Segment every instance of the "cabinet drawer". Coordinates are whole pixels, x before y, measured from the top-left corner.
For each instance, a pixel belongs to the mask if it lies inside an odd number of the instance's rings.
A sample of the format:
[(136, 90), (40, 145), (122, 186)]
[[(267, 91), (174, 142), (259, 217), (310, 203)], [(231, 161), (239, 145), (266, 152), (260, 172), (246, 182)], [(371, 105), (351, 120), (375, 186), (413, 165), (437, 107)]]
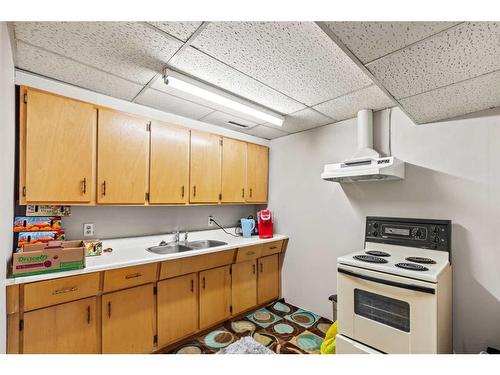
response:
[(162, 262), (161, 265), (160, 279), (164, 279), (204, 270), (214, 268), (233, 263), (235, 249), (226, 251), (203, 255), (194, 256)]
[(153, 282), (156, 280), (157, 270), (157, 264), (155, 263), (116, 269), (104, 272), (104, 281), (103, 292), (108, 292), (116, 290), (123, 289)]
[(260, 257), (261, 257), (262, 251), (263, 248), (261, 244), (257, 245), (250, 246), (239, 248), (236, 259), (236, 263), (256, 259)]
[(99, 273), (91, 273), (91, 274), (68, 277), (26, 284), (24, 287), (24, 310), (27, 311), (58, 304), (91, 296), (97, 295), (99, 288)]
[(273, 241), (275, 242), (271, 242), (263, 244), (262, 252), (261, 256), (265, 256), (272, 255), (278, 253), (280, 253), (282, 249), (283, 241)]

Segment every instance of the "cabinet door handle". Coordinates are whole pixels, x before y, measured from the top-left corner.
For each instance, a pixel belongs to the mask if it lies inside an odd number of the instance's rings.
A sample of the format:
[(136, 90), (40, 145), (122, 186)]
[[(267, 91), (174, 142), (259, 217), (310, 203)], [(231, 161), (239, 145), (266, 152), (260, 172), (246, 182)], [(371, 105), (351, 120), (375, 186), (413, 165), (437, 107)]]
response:
[(263, 263), (260, 263), (260, 271), (262, 274), (263, 270)]
[(250, 198), (252, 198), (252, 194), (253, 192), (251, 187), (249, 190)]
[(79, 289), (75, 286), (71, 287), (65, 288), (63, 288), (55, 290), (52, 294), (54, 295), (63, 294), (65, 293), (77, 291)]
[(82, 183), (82, 194), (86, 194), (87, 190), (87, 187), (86, 178), (83, 178)]
[(206, 289), (206, 281), (205, 277), (203, 277), (202, 282), (203, 289)]
[(256, 272), (256, 267), (255, 262), (252, 266), (252, 271), (254, 275)]
[(102, 184), (102, 195), (105, 196), (106, 194), (106, 181), (104, 180)]
[(191, 292), (194, 292), (194, 281), (195, 280), (191, 279)]
[(108, 318), (111, 318), (111, 301), (108, 301)]
[(141, 273), (137, 272), (138, 273), (129, 274), (125, 276), (126, 279), (130, 279), (140, 277), (143, 275)]
[(196, 197), (196, 185), (194, 185), (193, 188), (193, 197)]
[(181, 190), (181, 197), (184, 198), (185, 194), (185, 189), (184, 185), (182, 185)]
[(244, 190), (246, 189), (242, 188), (242, 198), (244, 198)]
[(276, 246), (273, 246), (268, 249), (273, 250), (277, 248)]
[(90, 306), (87, 306), (87, 323), (90, 324), (91, 318)]
[(256, 255), (255, 254), (255, 252), (253, 251), (249, 251), (245, 254), (248, 256)]

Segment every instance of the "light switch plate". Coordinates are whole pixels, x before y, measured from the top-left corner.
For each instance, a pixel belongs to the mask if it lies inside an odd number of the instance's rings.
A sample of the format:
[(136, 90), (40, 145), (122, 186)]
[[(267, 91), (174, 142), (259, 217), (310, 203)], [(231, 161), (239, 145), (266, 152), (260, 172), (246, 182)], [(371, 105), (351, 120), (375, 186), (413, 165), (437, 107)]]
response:
[(89, 237), (94, 235), (94, 224), (90, 223), (86, 223), (88, 224), (83, 224), (83, 233), (84, 237)]

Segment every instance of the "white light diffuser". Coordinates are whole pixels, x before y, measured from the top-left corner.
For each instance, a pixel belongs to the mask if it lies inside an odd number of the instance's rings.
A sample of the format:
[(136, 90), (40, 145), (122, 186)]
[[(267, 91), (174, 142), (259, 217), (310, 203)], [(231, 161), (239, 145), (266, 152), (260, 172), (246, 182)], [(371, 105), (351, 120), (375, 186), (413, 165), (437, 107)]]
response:
[(283, 116), (276, 114), (271, 114), (270, 111), (265, 111), (257, 109), (252, 106), (244, 104), (238, 101), (221, 94), (215, 92), (216, 89), (200, 87), (202, 84), (197, 82), (193, 79), (185, 78), (175, 72), (166, 72), (164, 80), (167, 85), (173, 88), (213, 103), (250, 116), (281, 127), (284, 121)]

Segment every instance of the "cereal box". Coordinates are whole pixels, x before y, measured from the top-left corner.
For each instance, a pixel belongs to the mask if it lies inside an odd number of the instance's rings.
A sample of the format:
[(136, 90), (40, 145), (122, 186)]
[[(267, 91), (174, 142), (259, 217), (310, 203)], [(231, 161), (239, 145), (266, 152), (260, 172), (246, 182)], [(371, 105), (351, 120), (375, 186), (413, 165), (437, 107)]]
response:
[(33, 244), (44, 243), (55, 240), (64, 240), (65, 237), (64, 230), (59, 230), (57, 231), (51, 231), (29, 232), (18, 232), (16, 238), (17, 236), (17, 247), (21, 247), (29, 244)]
[(98, 240), (92, 240), (90, 241), (83, 241), (84, 244), (86, 249), (86, 256), (97, 256), (102, 254), (102, 242)]
[(61, 229), (61, 218), (56, 216), (48, 217), (38, 217), (16, 216), (14, 222), (14, 232), (44, 231), (56, 231)]
[(26, 205), (26, 216), (71, 216), (71, 206), (47, 205)]

